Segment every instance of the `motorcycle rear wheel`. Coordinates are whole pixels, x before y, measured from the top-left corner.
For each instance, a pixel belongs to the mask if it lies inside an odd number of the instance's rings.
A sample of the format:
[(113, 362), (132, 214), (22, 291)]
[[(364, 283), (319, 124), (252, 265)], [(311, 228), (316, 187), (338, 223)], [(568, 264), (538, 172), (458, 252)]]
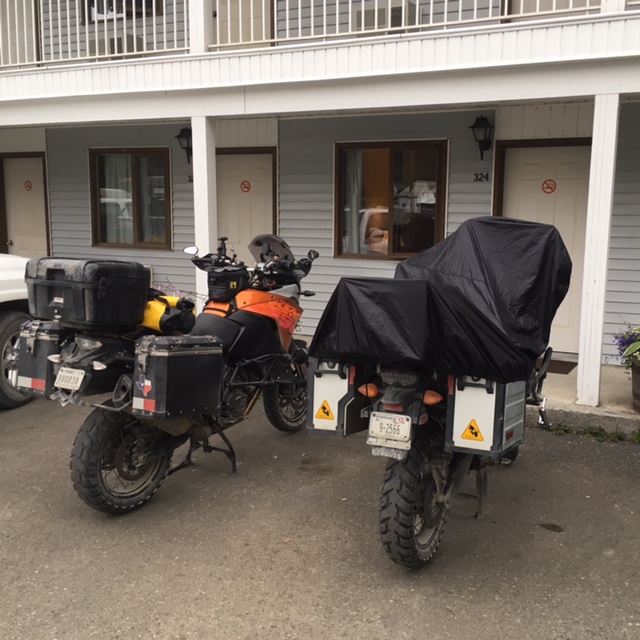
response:
[(440, 436), (420, 430), (405, 460), (390, 460), (385, 473), (380, 510), (380, 529), (383, 547), (394, 563), (413, 569), (420, 568), (432, 558), (440, 544), (449, 515), (449, 511), (442, 502), (436, 500), (438, 494), (442, 495), (446, 479), (442, 471), (443, 447)]
[(87, 418), (80, 428), (73, 445), (70, 467), (73, 485), (80, 498), (92, 508), (105, 513), (123, 514), (139, 508), (149, 500), (158, 489), (167, 475), (173, 451), (165, 448), (160, 448), (167, 436), (157, 429), (145, 425), (129, 414), (96, 409)]

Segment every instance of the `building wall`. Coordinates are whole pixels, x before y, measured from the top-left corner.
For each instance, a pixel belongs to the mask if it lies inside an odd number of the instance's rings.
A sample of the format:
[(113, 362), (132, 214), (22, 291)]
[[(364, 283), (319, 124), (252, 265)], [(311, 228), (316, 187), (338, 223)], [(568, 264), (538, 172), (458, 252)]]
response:
[[(188, 257), (182, 253), (182, 248), (198, 242), (194, 237), (193, 200), (193, 185), (188, 179), (193, 170), (175, 138), (181, 127), (188, 123), (181, 123), (109, 127), (84, 127), (47, 129), (47, 163), (53, 255), (69, 257), (99, 257), (135, 260), (153, 267), (153, 279), (157, 286), (187, 292), (195, 291), (195, 270)], [(173, 251), (162, 251), (91, 247), (90, 189), (88, 153), (89, 148), (115, 148), (119, 147), (169, 147), (171, 151), (171, 190), (173, 217)], [(277, 121), (273, 119), (259, 120), (229, 120), (215, 122), (217, 148), (256, 147), (272, 147), (277, 145)]]
[(640, 156), (638, 152), (640, 145), (640, 103), (626, 103), (621, 105), (619, 126), (617, 159), (611, 235), (610, 240), (603, 352), (607, 356), (617, 356), (617, 351), (613, 341), (613, 334), (624, 329), (626, 325), (640, 326)]
[[(319, 251), (320, 255), (311, 273), (305, 280), (305, 287), (318, 293), (315, 297), (304, 299), (303, 333), (312, 333), (329, 298), (341, 276), (367, 277), (391, 277), (398, 261), (334, 258), (334, 146), (336, 142), (449, 139), (447, 214), (447, 233), (451, 233), (467, 218), (491, 214), (492, 153), (485, 153), (483, 162), (469, 127), (480, 113), (470, 112), (343, 117), (310, 119), (286, 119), (280, 121), (279, 152), (279, 232), (290, 244), (296, 255), (304, 255), (310, 248)], [(474, 174), (489, 174), (490, 182), (474, 182)], [(485, 110), (484, 114), (493, 120), (493, 111)]]
[(576, 138), (592, 136), (594, 107), (593, 100), (584, 102), (563, 104), (546, 104), (519, 106), (507, 106), (496, 108), (495, 138), (502, 140), (537, 139), (572, 137)]
[(45, 128), (17, 128), (15, 129), (0, 129), (0, 153), (40, 152), (44, 152), (46, 148)]

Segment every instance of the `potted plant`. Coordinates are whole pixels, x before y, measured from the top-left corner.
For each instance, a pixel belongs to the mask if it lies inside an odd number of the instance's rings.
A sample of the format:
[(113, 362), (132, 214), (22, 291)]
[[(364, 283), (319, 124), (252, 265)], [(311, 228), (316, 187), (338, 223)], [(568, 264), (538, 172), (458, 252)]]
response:
[(633, 398), (633, 407), (635, 411), (640, 412), (640, 326), (636, 327), (629, 327), (624, 331), (614, 335), (614, 341), (617, 346), (622, 363), (626, 368), (631, 370)]

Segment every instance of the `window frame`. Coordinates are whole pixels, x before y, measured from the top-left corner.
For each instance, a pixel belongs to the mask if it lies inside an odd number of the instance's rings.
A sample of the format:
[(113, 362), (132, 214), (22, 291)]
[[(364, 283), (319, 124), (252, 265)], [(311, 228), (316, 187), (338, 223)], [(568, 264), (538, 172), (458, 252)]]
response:
[[(91, 17), (91, 0), (81, 0), (82, 4), (82, 25), (106, 22), (135, 20), (142, 18), (153, 18), (155, 9), (155, 17), (164, 15), (164, 2), (161, 0), (122, 0), (127, 5), (122, 13), (116, 13), (110, 17), (106, 14), (97, 15), (95, 19)], [(147, 6), (146, 11), (143, 11), (143, 4)]]
[[(92, 246), (101, 247), (150, 250), (172, 250), (172, 228), (171, 185), (172, 181), (171, 174), (170, 149), (166, 147), (127, 147), (125, 148), (103, 148), (89, 149), (89, 162), (92, 238)], [(133, 233), (134, 243), (111, 243), (100, 240), (100, 204), (98, 176), (98, 157), (104, 155), (127, 154), (131, 155)], [(165, 231), (166, 243), (161, 244), (144, 242), (139, 241), (139, 195), (138, 191), (139, 175), (139, 169), (137, 159), (149, 156), (160, 156), (164, 158), (165, 191), (164, 195), (165, 223)]]
[[(364, 142), (335, 142), (334, 150), (334, 258), (350, 260), (390, 260), (397, 261), (417, 255), (417, 253), (391, 253), (387, 255), (379, 253), (343, 253), (341, 249), (343, 233), (343, 214), (341, 210), (342, 178), (342, 151), (352, 149), (387, 149), (394, 151), (434, 150), (438, 152), (438, 162), (436, 184), (436, 197), (435, 244), (441, 242), (445, 236), (446, 214), (447, 178), (449, 143), (445, 138), (437, 140), (404, 140)], [(389, 194), (393, 193), (393, 174), (389, 172)], [(393, 248), (393, 227), (389, 233), (389, 246)], [(393, 218), (393, 198), (390, 198), (390, 217)]]

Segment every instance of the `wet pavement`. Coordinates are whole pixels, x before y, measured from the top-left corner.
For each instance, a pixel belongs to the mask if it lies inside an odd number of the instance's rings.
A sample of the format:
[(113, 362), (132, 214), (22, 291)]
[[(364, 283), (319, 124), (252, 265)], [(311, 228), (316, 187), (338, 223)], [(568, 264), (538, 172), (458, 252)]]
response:
[(173, 640), (298, 639), (423, 639), (531, 640), (640, 639), (640, 446), (630, 442), (604, 442), (574, 434), (559, 436), (531, 427), (520, 457), (511, 467), (491, 467), (485, 520), (474, 519), (475, 501), (462, 498), (455, 501), (442, 544), (432, 563), (416, 573), (392, 564), (384, 555), (378, 535), (378, 501), (386, 460), (370, 456), (362, 433), (343, 440), (305, 434), (284, 435), (270, 426), (259, 406), (249, 421), (228, 431), (238, 453), (238, 474), (234, 477), (224, 456), (197, 452), (194, 466), (172, 475), (144, 508), (125, 516), (111, 517), (91, 510), (74, 493), (69, 476), (69, 454), (76, 431), (89, 411), (39, 400), (0, 416), (0, 638), (8, 640), (163, 639)]

